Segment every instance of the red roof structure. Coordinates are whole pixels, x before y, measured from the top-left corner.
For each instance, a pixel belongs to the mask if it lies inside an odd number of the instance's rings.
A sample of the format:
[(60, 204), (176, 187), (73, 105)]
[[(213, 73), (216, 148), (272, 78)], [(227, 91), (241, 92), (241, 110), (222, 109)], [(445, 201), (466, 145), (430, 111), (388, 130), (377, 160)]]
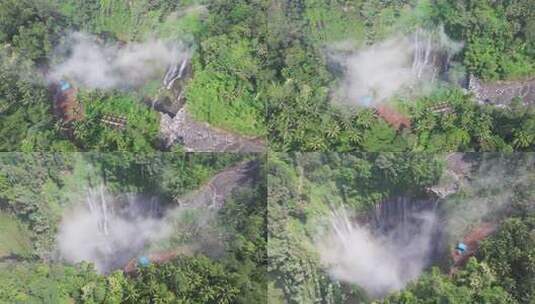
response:
[(480, 242), (492, 234), (496, 229), (496, 225), (491, 223), (486, 222), (481, 224), (469, 232), (463, 239), (463, 243), (467, 245), (467, 251), (463, 253), (458, 252), (458, 250), (453, 250), (451, 254), (452, 259), (454, 263), (454, 267), (453, 272), (458, 267), (464, 265), (470, 257), (474, 255), (479, 248)]
[[(149, 254), (148, 256), (150, 263), (159, 264), (169, 261), (177, 257), (181, 252), (182, 251), (164, 251), (166, 252), (161, 252)], [(131, 273), (135, 271), (138, 267), (138, 259), (136, 258), (131, 259), (124, 268), (124, 272), (129, 273)]]
[(381, 105), (376, 108), (376, 114), (382, 118), (393, 127), (397, 130), (400, 130), (404, 128), (410, 128), (411, 124), (410, 119), (406, 116), (400, 113), (392, 107), (385, 105)]
[(83, 110), (81, 104), (76, 100), (77, 89), (73, 88), (69, 88), (68, 90), (63, 91), (58, 89), (54, 101), (54, 114), (64, 122), (67, 123), (72, 121), (79, 120), (83, 118)]

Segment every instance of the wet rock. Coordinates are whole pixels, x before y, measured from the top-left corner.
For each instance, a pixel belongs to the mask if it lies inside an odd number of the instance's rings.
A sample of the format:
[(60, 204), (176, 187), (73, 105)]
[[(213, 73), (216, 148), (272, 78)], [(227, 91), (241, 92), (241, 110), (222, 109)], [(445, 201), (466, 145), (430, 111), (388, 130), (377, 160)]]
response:
[(179, 143), (183, 145), (186, 151), (197, 152), (260, 152), (264, 151), (264, 145), (259, 139), (250, 139), (225, 131), (216, 129), (205, 123), (195, 121), (188, 115), (185, 106), (176, 113), (172, 119), (168, 114), (162, 113), (160, 123), (161, 136), (165, 148), (170, 148), (174, 143)]
[(469, 76), (468, 90), (475, 96), (478, 103), (483, 104), (488, 104), (500, 107), (508, 107), (515, 98), (520, 98), (523, 104), (527, 106), (531, 106), (535, 104), (535, 79), (533, 79), (522, 81), (499, 81), (491, 83), (487, 83), (483, 82), (472, 75)]

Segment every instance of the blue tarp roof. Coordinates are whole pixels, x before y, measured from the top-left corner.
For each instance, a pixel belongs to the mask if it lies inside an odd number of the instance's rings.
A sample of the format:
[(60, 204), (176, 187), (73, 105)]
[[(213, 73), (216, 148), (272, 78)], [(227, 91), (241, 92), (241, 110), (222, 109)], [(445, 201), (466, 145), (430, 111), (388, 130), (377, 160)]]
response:
[(369, 95), (363, 95), (365, 96), (360, 96), (358, 99), (360, 103), (366, 106), (370, 106), (371, 105), (373, 101), (373, 97)]
[(149, 265), (150, 263), (150, 259), (146, 256), (142, 256), (138, 258), (138, 263), (139, 265), (144, 267)]
[(68, 82), (64, 80), (60, 80), (59, 85), (60, 85), (60, 89), (61, 91), (65, 91), (71, 88), (71, 86)]
[(456, 248), (458, 250), (463, 252), (467, 250), (468, 248), (469, 247), (465, 244), (461, 242), (461, 243), (458, 244)]

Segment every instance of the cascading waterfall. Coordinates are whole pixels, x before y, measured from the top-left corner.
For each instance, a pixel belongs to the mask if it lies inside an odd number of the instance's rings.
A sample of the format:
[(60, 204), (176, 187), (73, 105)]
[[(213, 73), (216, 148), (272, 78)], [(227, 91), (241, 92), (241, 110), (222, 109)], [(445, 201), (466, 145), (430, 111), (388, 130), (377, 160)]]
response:
[(331, 275), (336, 279), (357, 284), (364, 288), (371, 297), (379, 298), (393, 291), (401, 289), (409, 282), (417, 278), (423, 270), (433, 262), (440, 249), (441, 238), (439, 209), (437, 200), (417, 200), (404, 197), (400, 197), (378, 204), (365, 223), (360, 223), (352, 219), (344, 208), (332, 211), (327, 234), (322, 234), (316, 242), (316, 246), (320, 254), (321, 260)]
[(442, 26), (433, 30), (417, 29), (411, 38), (413, 50), (413, 60), (411, 69), (417, 80), (430, 79), (431, 82), (434, 82), (436, 77), (442, 77), (446, 79), (452, 57), (462, 49), (464, 43), (451, 40), (444, 31), (444, 27)]
[[(105, 183), (87, 190), (82, 202), (70, 208), (63, 217), (57, 238), (58, 246), (58, 258), (74, 264), (83, 261), (92, 262), (100, 273), (107, 273), (113, 270), (121, 269), (136, 256), (149, 250), (152, 245), (156, 246), (160, 245), (160, 241), (167, 240), (182, 233), (196, 233), (206, 227), (211, 227), (218, 209), (222, 207), (224, 202), (237, 187), (249, 185), (253, 182), (258, 162), (248, 161), (226, 169), (217, 174), (204, 186), (177, 199), (172, 207), (161, 203), (158, 196), (135, 193), (113, 194), (107, 193)], [(208, 252), (216, 254), (224, 247), (219, 238), (206, 234), (199, 234), (198, 244), (211, 246)], [(191, 229), (192, 230), (180, 230), (180, 228)]]
[(426, 32), (421, 29), (417, 29), (413, 37), (414, 48), (413, 55), (412, 71), (418, 80), (421, 79), (425, 70), (429, 68), (431, 54), (433, 50), (432, 36), (430, 33)]
[(182, 78), (185, 70), (188, 63), (188, 58), (183, 58), (181, 62), (169, 67), (164, 77), (163, 83), (167, 90), (171, 89), (175, 81)]
[(72, 210), (69, 215), (64, 217), (62, 223), (58, 237), (59, 248), (62, 258), (70, 262), (76, 263), (82, 261), (89, 261), (94, 263), (97, 270), (104, 273), (120, 268), (141, 251), (147, 243), (165, 236), (166, 225), (161, 221), (164, 211), (157, 197), (137, 194), (111, 195), (107, 193), (105, 185), (101, 184), (97, 187), (88, 189), (85, 200), (85, 206), (81, 206)]
[(352, 225), (345, 209), (331, 211), (331, 216), (335, 219), (331, 223), (333, 230), (338, 238), (342, 241), (342, 244), (346, 249), (350, 243), (348, 236), (352, 228)]
[(100, 184), (98, 189), (98, 193), (95, 192), (95, 189), (91, 188), (88, 189), (88, 193), (86, 197), (87, 204), (91, 213), (92, 213), (97, 221), (98, 232), (104, 235), (109, 235), (109, 228), (110, 210), (106, 196), (104, 184)]
[(373, 232), (378, 235), (387, 236), (401, 247), (412, 242), (425, 234), (425, 238), (429, 240), (428, 244), (420, 244), (429, 251), (420, 257), (424, 260), (424, 264), (428, 265), (441, 255), (442, 251), (442, 237), (439, 222), (441, 216), (439, 208), (439, 200), (434, 198), (417, 200), (401, 196), (376, 205), (373, 222), (369, 223)]

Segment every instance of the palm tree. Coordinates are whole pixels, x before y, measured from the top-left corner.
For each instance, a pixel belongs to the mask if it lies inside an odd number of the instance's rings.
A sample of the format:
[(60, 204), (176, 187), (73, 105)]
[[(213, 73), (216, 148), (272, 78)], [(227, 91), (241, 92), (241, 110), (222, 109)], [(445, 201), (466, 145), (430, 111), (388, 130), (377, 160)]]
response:
[(520, 149), (524, 148), (528, 148), (533, 142), (534, 138), (535, 135), (531, 134), (520, 129), (515, 129), (513, 132), (513, 138), (514, 136), (513, 142), (513, 146), (516, 148), (520, 148)]
[(372, 124), (373, 122), (376, 118), (374, 110), (369, 108), (363, 110), (358, 113), (357, 118), (357, 124), (365, 128), (369, 128)]

